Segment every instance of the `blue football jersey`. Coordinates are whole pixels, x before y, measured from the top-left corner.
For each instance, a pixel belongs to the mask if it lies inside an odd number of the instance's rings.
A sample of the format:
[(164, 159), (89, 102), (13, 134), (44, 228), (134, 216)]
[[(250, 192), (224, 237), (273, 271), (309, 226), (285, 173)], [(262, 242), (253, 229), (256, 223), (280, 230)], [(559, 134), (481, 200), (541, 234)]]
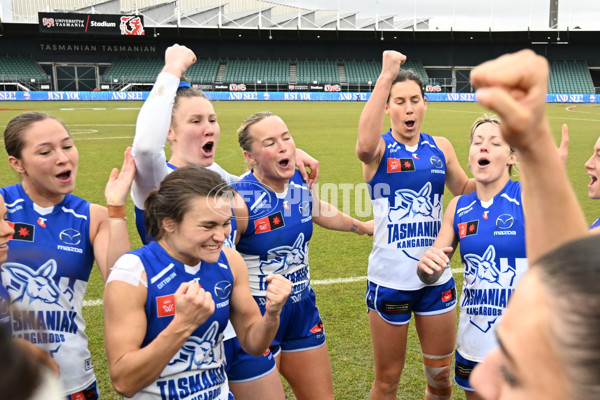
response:
[[(417, 146), (409, 148), (395, 139), (390, 131), (382, 136), (386, 145), (385, 151), (374, 177), (368, 183), (373, 206), (375, 227), (373, 239), (373, 248), (369, 258), (368, 279), (377, 284), (399, 290), (417, 290), (424, 286), (416, 274), (417, 263), (426, 250), (433, 244), (441, 226), (443, 207), (443, 198), (446, 176), (446, 160), (443, 151), (437, 146), (433, 137), (421, 132)], [(440, 285), (451, 279), (451, 272), (446, 270), (436, 284)]]
[(8, 292), (0, 280), (0, 327), (6, 331), (11, 332), (12, 330), (10, 322), (10, 297)]
[(145, 309), (148, 323), (146, 334), (141, 347), (148, 346), (172, 321), (176, 312), (174, 294), (183, 282), (197, 282), (203, 289), (211, 294), (215, 304), (215, 311), (202, 325), (197, 328), (178, 352), (174, 355), (157, 380), (140, 392), (134, 398), (152, 395), (158, 398), (179, 399), (198, 398), (227, 399), (229, 394), (225, 369), (225, 354), (223, 344), (223, 332), (228, 322), (230, 301), (233, 285), (233, 275), (225, 255), (222, 251), (217, 263), (202, 262), (195, 266), (187, 266), (173, 258), (155, 241), (130, 253), (136, 255), (142, 261), (147, 277), (148, 291)]
[(460, 242), (460, 254), (465, 269), (463, 286), (460, 302), (460, 315), (457, 339), (457, 349), (465, 359), (478, 362), (491, 350), (497, 346), (495, 329), (511, 295), (521, 277), (528, 269), (525, 242), (525, 229), (520, 182), (509, 181), (503, 189), (491, 201), (484, 203), (478, 199), (476, 193), (461, 196), (458, 200), (454, 220), (454, 231)]
[(61, 370), (60, 379), (66, 393), (73, 393), (84, 389), (95, 381), (82, 312), (83, 300), (94, 261), (93, 249), (89, 238), (90, 220), (90, 203), (69, 193), (54, 207), (42, 208), (33, 203), (19, 183), (0, 189), (8, 211), (8, 219), (14, 226), (15, 232), (9, 243), (8, 258), (1, 268), (2, 280), (10, 295), (13, 306), (11, 323), (14, 336), (26, 339), (48, 351), (58, 364)]
[(290, 297), (308, 288), (310, 281), (308, 261), (308, 245), (313, 232), (312, 217), (313, 198), (307, 185), (302, 178), (300, 172), (296, 171), (284, 193), (278, 194), (261, 184), (251, 172), (243, 176), (234, 186), (247, 205), (249, 214), (248, 227), (235, 247), (243, 257), (248, 268), (251, 292), (255, 296), (265, 296), (267, 283), (266, 278), (270, 273), (283, 275), (292, 282), (293, 288)]

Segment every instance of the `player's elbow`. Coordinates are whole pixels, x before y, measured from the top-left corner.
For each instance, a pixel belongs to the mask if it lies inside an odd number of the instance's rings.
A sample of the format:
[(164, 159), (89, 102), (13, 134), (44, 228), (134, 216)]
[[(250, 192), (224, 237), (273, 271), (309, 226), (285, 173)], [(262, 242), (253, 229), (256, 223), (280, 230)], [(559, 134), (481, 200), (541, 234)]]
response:
[[(132, 146), (132, 155), (134, 159), (138, 159), (142, 158), (149, 157), (156, 153), (156, 149), (151, 146), (149, 140), (134, 140)], [(138, 133), (135, 134), (138, 136)]]
[(139, 384), (130, 379), (124, 374), (110, 374), (112, 386), (117, 393), (127, 398), (131, 398), (140, 391), (144, 387), (139, 387)]
[(377, 148), (363, 143), (359, 141), (356, 146), (355, 150), (356, 156), (357, 154), (358, 159), (364, 163), (368, 163), (372, 161), (376, 156)]
[(238, 339), (243, 350), (247, 353), (255, 357), (259, 357), (265, 354), (269, 349), (270, 340), (267, 344), (261, 340), (262, 343), (258, 343), (257, 341), (252, 341), (246, 338), (240, 338), (238, 335)]
[(124, 382), (112, 380), (112, 385), (115, 391), (119, 394), (127, 398), (130, 398), (134, 396), (138, 391), (139, 390), (136, 390), (132, 387)]
[(269, 349), (268, 345), (267, 347), (263, 348), (251, 348), (247, 350), (245, 348), (244, 350), (249, 354), (256, 357), (259, 357), (265, 354)]

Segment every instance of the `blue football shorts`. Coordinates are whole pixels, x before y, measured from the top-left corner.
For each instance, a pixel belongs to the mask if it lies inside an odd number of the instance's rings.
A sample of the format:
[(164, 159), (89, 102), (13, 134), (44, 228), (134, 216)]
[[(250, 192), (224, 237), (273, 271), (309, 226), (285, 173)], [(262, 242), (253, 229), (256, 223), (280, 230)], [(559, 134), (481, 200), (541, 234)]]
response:
[(472, 387), (469, 382), (470, 377), (473, 370), (478, 363), (479, 362), (472, 361), (462, 357), (458, 351), (455, 351), (455, 381), (459, 387), (465, 390), (474, 391)]
[(399, 290), (381, 286), (370, 281), (367, 281), (366, 302), (368, 310), (377, 312), (384, 320), (391, 324), (402, 325), (406, 324), (410, 321), (412, 313), (419, 315), (433, 315), (442, 314), (454, 309), (457, 302), (455, 282), (452, 277), (448, 282), (435, 286), (426, 286), (417, 290)]

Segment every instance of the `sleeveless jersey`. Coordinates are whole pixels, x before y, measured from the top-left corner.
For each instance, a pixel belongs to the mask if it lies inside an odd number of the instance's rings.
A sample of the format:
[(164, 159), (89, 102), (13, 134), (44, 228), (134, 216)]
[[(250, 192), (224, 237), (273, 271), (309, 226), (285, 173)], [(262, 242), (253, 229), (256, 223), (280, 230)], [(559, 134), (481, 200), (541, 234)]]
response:
[(461, 196), (458, 200), (454, 221), (454, 231), (460, 242), (461, 259), (465, 268), (464, 280), (460, 303), (460, 314), (457, 338), (457, 351), (465, 358), (479, 363), (488, 352), (497, 347), (495, 330), (511, 294), (522, 276), (528, 269), (525, 247), (525, 231), (520, 182), (509, 181), (503, 189), (491, 201), (484, 204), (478, 199), (476, 193)]
[(308, 262), (308, 244), (313, 232), (312, 217), (313, 198), (307, 185), (304, 181), (297, 170), (284, 193), (277, 194), (262, 185), (250, 171), (233, 186), (247, 204), (249, 215), (248, 227), (235, 247), (243, 257), (247, 265), (252, 296), (266, 296), (266, 276), (271, 273), (279, 274), (290, 280), (293, 286), (290, 298), (308, 288), (310, 284), (310, 278)]
[(49, 209), (41, 209), (30, 200), (20, 183), (0, 189), (6, 203), (9, 221), (14, 224), (15, 233), (10, 241), (7, 261), (1, 266), (2, 280), (9, 293), (13, 304), (12, 321), (13, 336), (23, 338), (48, 351), (60, 367), (60, 380), (66, 394), (75, 393), (85, 389), (95, 381), (82, 312), (82, 305), (94, 259), (93, 249), (89, 238), (90, 220), (90, 203), (69, 193), (60, 203)]
[(223, 331), (228, 321), (230, 300), (233, 283), (233, 275), (226, 257), (222, 251), (217, 263), (208, 263), (203, 261), (195, 267), (186, 266), (172, 257), (156, 242), (151, 243), (130, 253), (138, 257), (142, 262), (147, 275), (148, 289), (145, 309), (147, 317), (147, 329), (142, 348), (153, 341), (173, 320), (175, 313), (174, 294), (181, 284), (185, 282), (195, 281), (205, 290), (211, 294), (215, 304), (215, 311), (206, 322), (197, 328), (178, 352), (174, 355), (157, 380), (134, 396), (134, 399), (158, 398), (166, 400), (191, 399), (228, 399), (229, 393), (227, 378), (225, 372), (225, 354), (223, 344)]
[[(432, 136), (421, 132), (418, 144), (414, 150), (395, 140), (390, 130), (382, 136), (386, 145), (385, 151), (374, 177), (368, 182), (373, 207), (375, 224), (372, 251), (369, 257), (368, 279), (379, 285), (399, 290), (416, 290), (425, 286), (416, 275), (417, 263), (426, 250), (433, 244), (439, 231), (442, 219), (443, 197), (446, 175), (446, 161), (443, 151), (437, 147)], [(451, 270), (446, 269), (435, 285), (441, 285), (452, 278)]]
[[(154, 239), (149, 234), (144, 223), (144, 210), (134, 205), (135, 219), (137, 230), (143, 244), (147, 244)], [(221, 167), (216, 162), (207, 168), (219, 174), (224, 181), (231, 185), (233, 185), (232, 175), (228, 173)], [(237, 226), (235, 218), (231, 218), (231, 232), (229, 236), (225, 241), (224, 246), (236, 249), (235, 248), (235, 239), (237, 232)], [(177, 167), (167, 162), (167, 166), (169, 169), (169, 173), (178, 168)]]

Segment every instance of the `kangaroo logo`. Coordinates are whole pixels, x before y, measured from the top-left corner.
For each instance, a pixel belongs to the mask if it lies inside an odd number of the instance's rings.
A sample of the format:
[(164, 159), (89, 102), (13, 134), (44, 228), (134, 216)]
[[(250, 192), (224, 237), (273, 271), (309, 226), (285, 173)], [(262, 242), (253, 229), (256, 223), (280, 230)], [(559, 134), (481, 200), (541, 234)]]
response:
[(206, 331), (203, 337), (199, 338), (193, 336), (189, 337), (177, 354), (169, 363), (163, 372), (162, 376), (166, 376), (179, 371), (186, 371), (192, 369), (197, 369), (199, 366), (212, 364), (219, 361), (222, 355), (215, 356), (214, 346), (217, 341), (217, 336), (219, 325), (218, 321), (214, 321)]
[(13, 302), (21, 301), (26, 304), (30, 304), (37, 300), (47, 304), (55, 304), (60, 305), (58, 302), (60, 291), (53, 279), (57, 269), (56, 260), (50, 259), (36, 271), (25, 265), (11, 262), (3, 264), (2, 268), (10, 275), (10, 282), (6, 288), (13, 293)]
[(390, 209), (388, 218), (391, 222), (395, 222), (405, 218), (410, 215), (412, 217), (417, 215), (421, 215), (435, 219), (433, 215), (434, 206), (429, 198), (432, 190), (431, 183), (428, 181), (418, 193), (410, 189), (400, 189), (395, 192), (396, 196), (395, 199), (396, 207)]
[[(493, 245), (489, 245), (482, 256), (475, 254), (467, 254), (464, 256), (465, 264), (465, 287), (473, 287), (475, 281), (486, 281), (494, 284), (502, 288), (508, 288), (512, 286), (516, 275), (516, 268), (509, 265), (506, 259), (500, 259), (499, 267), (496, 262), (496, 252)], [(469, 315), (470, 323), (479, 329), (483, 332), (488, 332), (492, 326), (496, 323), (497, 317), (492, 318), (492, 315), (476, 315)], [(517, 259), (514, 264), (517, 265)], [(489, 306), (498, 308), (498, 306)]]
[(289, 246), (285, 245), (274, 248), (268, 251), (268, 255), (269, 259), (260, 263), (260, 269), (263, 274), (274, 273), (279, 273), (293, 266), (305, 265), (308, 249), (308, 243), (304, 244), (304, 234), (300, 233), (293, 246)]
[(478, 279), (492, 283), (499, 283), (500, 271), (495, 262), (495, 249), (491, 244), (481, 257), (475, 254), (468, 254), (464, 256), (466, 263), (466, 268), (465, 275), (476, 275)]
[(467, 254), (464, 256), (465, 262), (465, 279), (468, 283), (472, 283), (474, 279), (477, 279), (494, 283), (502, 287), (509, 286), (513, 284), (516, 273), (516, 269), (507, 263), (502, 263), (500, 267), (495, 263), (496, 253), (494, 245), (489, 245), (482, 257), (475, 254)]

